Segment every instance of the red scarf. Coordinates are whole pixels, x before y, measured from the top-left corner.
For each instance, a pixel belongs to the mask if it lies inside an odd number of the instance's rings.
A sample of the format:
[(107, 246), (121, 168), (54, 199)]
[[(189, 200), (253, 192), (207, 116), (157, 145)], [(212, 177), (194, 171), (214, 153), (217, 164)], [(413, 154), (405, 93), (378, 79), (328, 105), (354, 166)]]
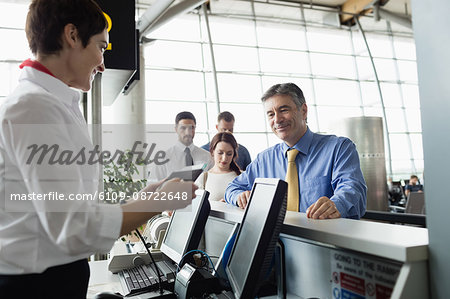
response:
[(27, 59), (19, 66), (21, 70), (24, 66), (28, 66), (45, 73), (51, 76), (55, 77), (46, 67), (37, 61), (34, 61), (30, 59)]

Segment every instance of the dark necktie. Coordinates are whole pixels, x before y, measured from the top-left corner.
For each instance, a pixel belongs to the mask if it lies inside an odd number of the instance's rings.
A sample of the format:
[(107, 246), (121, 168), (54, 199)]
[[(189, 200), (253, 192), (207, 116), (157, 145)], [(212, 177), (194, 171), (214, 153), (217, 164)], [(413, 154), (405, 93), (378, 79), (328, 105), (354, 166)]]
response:
[(192, 166), (193, 164), (193, 159), (189, 148), (187, 146), (184, 151), (185, 152), (185, 156), (186, 166)]

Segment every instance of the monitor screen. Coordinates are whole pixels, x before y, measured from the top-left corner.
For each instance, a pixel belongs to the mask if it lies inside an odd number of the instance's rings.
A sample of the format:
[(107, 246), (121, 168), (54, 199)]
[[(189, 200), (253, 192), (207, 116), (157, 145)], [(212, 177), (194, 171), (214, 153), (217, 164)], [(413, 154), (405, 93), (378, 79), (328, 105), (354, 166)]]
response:
[(286, 211), (286, 199), (287, 183), (279, 179), (256, 179), (252, 189), (249, 201), (227, 265), (226, 270), (231, 286), (236, 298), (254, 298), (259, 287), (258, 282), (262, 280), (261, 276), (267, 271), (277, 242)]
[(196, 194), (197, 195), (192, 201), (192, 205), (182, 209), (174, 211), (161, 247), (161, 251), (173, 261), (178, 264), (185, 253), (198, 247), (210, 211), (209, 196), (209, 192), (203, 190), (199, 191), (197, 189)]

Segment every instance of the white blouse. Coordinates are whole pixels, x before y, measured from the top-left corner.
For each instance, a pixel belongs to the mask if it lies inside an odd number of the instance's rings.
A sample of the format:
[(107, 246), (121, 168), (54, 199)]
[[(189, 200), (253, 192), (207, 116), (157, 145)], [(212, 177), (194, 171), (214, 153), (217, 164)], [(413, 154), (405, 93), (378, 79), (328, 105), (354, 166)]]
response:
[[(70, 153), (77, 153), (84, 147), (86, 156), (93, 147), (88, 133), (88, 129), (79, 107), (80, 94), (56, 78), (30, 67), (24, 67), (19, 81), (19, 85), (0, 107), (0, 118), (2, 125), (0, 129), (0, 274), (16, 274), (41, 273), (49, 267), (66, 264), (87, 257), (96, 252), (108, 252), (119, 235), (122, 219), (121, 208), (117, 205), (98, 204), (93, 199), (98, 189), (98, 164), (86, 162), (79, 163), (58, 163), (62, 160), (68, 162)], [(31, 149), (33, 145), (46, 145), (59, 147), (59, 153), (65, 152), (55, 164), (38, 161), (39, 153), (32, 158)], [(76, 196), (83, 195), (92, 198), (84, 200), (53, 200), (62, 197)], [(15, 195), (27, 200), (12, 199)], [(44, 157), (51, 159), (51, 151)]]
[(220, 174), (208, 172), (207, 174), (206, 185), (205, 182), (205, 176), (206, 172), (202, 173), (197, 179), (195, 183), (199, 188), (210, 192), (209, 200), (214, 201), (218, 201), (224, 198), (225, 191), (228, 185), (237, 175), (234, 171), (227, 173), (220, 173)]

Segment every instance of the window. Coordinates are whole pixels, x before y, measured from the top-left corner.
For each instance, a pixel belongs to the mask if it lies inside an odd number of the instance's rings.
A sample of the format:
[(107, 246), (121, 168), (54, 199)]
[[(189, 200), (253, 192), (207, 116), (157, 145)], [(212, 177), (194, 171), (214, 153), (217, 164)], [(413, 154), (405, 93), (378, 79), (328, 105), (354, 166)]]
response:
[[(423, 158), (419, 96), (417, 78), (415, 46), (412, 32), (396, 26), (390, 26), (384, 21), (375, 22), (372, 18), (364, 17), (359, 20), (366, 34), (380, 80), (385, 107), (381, 103), (372, 65), (362, 36), (356, 26), (351, 29), (324, 24), (324, 15), (333, 11), (316, 10), (294, 3), (285, 4), (255, 3), (231, 0), (226, 3), (212, 2), (209, 18), (216, 65), (221, 111), (229, 110), (236, 116), (236, 139), (249, 149), (253, 158), (262, 150), (280, 141), (268, 127), (263, 107), (260, 100), (262, 93), (275, 83), (294, 82), (303, 89), (309, 109), (308, 124), (313, 131), (327, 133), (333, 130), (333, 122), (354, 116), (383, 116), (385, 109), (391, 144), (393, 175), (397, 177), (406, 176), (413, 172), (420, 174), (423, 170)], [(186, 109), (194, 113), (198, 120), (196, 143), (202, 146), (215, 132), (217, 108), (211, 56), (207, 36), (205, 21), (202, 10), (195, 11), (178, 17), (147, 35), (155, 41), (147, 45), (145, 50), (146, 74), (146, 115), (148, 123), (173, 123), (175, 114)], [(5, 79), (0, 82), (0, 104), (16, 85), (19, 73), (18, 64), (31, 56), (23, 30), (28, 5), (9, 3), (0, 3), (0, 39), (9, 41), (15, 47), (4, 47), (0, 49), (0, 76)], [(114, 120), (109, 114), (105, 119)], [(105, 114), (111, 109), (105, 107)]]

